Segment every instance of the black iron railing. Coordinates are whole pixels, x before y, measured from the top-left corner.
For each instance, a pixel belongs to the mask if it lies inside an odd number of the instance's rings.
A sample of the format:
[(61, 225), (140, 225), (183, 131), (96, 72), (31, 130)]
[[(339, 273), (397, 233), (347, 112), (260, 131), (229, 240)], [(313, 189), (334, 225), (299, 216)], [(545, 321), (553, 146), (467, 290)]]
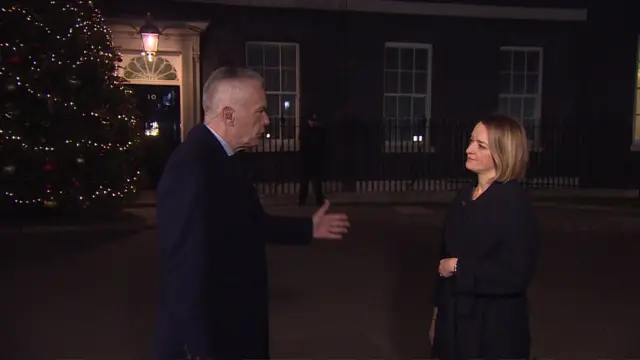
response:
[[(323, 164), (324, 170), (324, 187), (326, 192), (386, 192), (454, 190), (471, 180), (471, 176), (464, 166), (466, 148), (474, 123), (448, 120), (427, 122), (422, 119), (397, 121), (393, 119), (377, 119), (370, 121), (336, 121), (325, 124), (326, 148)], [(575, 122), (546, 120), (536, 124), (527, 124), (530, 149), (530, 163), (525, 183), (530, 188), (581, 187), (589, 173), (588, 158), (590, 139), (598, 131), (595, 125), (587, 125), (583, 122)], [(256, 149), (241, 155), (252, 173), (254, 182), (261, 194), (297, 194), (303, 158), (300, 153), (299, 127), (289, 124), (286, 131), (278, 131), (272, 125)], [(278, 133), (275, 137), (271, 132)]]

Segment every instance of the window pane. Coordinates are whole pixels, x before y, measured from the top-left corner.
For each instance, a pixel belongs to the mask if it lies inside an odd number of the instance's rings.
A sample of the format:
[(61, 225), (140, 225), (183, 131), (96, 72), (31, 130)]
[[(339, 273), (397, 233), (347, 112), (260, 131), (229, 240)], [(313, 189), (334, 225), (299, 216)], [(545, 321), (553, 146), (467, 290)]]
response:
[(269, 91), (281, 91), (280, 80), (280, 70), (278, 69), (268, 69), (266, 70), (265, 71), (265, 78), (266, 90)]
[(296, 130), (295, 117), (284, 117), (284, 122), (282, 123), (281, 134), (282, 138), (289, 139), (295, 138)]
[(500, 76), (500, 93), (505, 94), (511, 94), (513, 89), (512, 90), (511, 78), (511, 74), (509, 73), (501, 73)]
[(538, 91), (539, 75), (535, 74), (528, 74), (526, 77), (526, 93), (529, 94), (538, 94)]
[(528, 145), (530, 149), (533, 145), (532, 141), (535, 137), (536, 130), (537, 126), (536, 122), (537, 122), (535, 118), (526, 118), (522, 120), (524, 128), (527, 136), (527, 139), (529, 139), (529, 143)]
[(400, 73), (400, 93), (405, 94), (412, 94), (414, 93), (413, 84), (413, 72), (404, 71)]
[(524, 72), (525, 70), (525, 52), (523, 51), (514, 51), (513, 54), (513, 71), (516, 72)]
[(280, 117), (277, 117), (274, 116), (270, 117), (270, 122), (269, 126), (266, 127), (265, 131), (266, 131), (265, 135), (267, 139), (279, 139), (280, 137), (281, 129), (281, 125), (282, 123)]
[(268, 44), (270, 45), (265, 45), (264, 52), (265, 50), (265, 66), (268, 67), (280, 67), (280, 49), (279, 45), (278, 45)]
[(528, 73), (538, 73), (539, 71), (539, 63), (540, 52), (536, 51), (529, 51), (526, 58), (527, 64), (526, 64)]
[(411, 48), (401, 48), (400, 51), (400, 69), (403, 70), (413, 70), (414, 66), (414, 50)]
[(515, 97), (511, 97), (509, 101), (510, 109), (508, 116), (509, 115), (517, 119), (522, 119), (522, 109), (523, 105), (522, 102), (522, 98)]
[(390, 140), (392, 141), (397, 140), (397, 121), (394, 117), (389, 119), (385, 119), (384, 126), (384, 132), (386, 140)]
[(398, 93), (399, 91), (398, 76), (399, 76), (397, 72), (395, 71), (385, 71), (385, 93)]
[(498, 112), (502, 113), (503, 114), (509, 114), (509, 102), (507, 97), (500, 97), (499, 100), (498, 108)]
[(399, 96), (398, 99), (398, 118), (401, 119), (410, 119), (411, 117), (412, 108), (411, 97), (409, 96)]
[(421, 123), (426, 114), (426, 98), (424, 97), (414, 97), (413, 100), (413, 113), (414, 123)]
[(513, 94), (524, 94), (525, 92), (525, 75), (523, 74), (514, 74), (513, 77)]
[(424, 71), (428, 71), (428, 50), (426, 49), (416, 49), (415, 52), (415, 69), (418, 70)]
[(283, 83), (282, 85), (283, 91), (288, 92), (297, 92), (296, 74), (296, 70), (284, 70), (282, 74), (283, 76)]
[(419, 94), (427, 94), (428, 92), (427, 86), (428, 80), (428, 72), (416, 71), (414, 74), (415, 84), (414, 93)]
[(410, 141), (414, 135), (413, 132), (411, 120), (410, 118), (405, 118), (407, 119), (402, 119), (398, 121), (398, 136), (397, 140), (400, 141)]
[(527, 138), (532, 139), (534, 138), (534, 136), (536, 128), (536, 119), (534, 118), (525, 118), (523, 119), (522, 120), (524, 128), (525, 126), (525, 130), (527, 133)]
[(526, 118), (531, 118), (535, 117), (535, 112), (536, 98), (530, 97), (523, 99), (523, 117)]
[(424, 136), (426, 129), (426, 97), (413, 97), (413, 111), (412, 132), (411, 130), (412, 136)]
[(425, 116), (427, 121), (427, 125), (430, 121), (430, 99), (427, 95), (425, 98), (424, 96), (425, 106)]
[(393, 69), (398, 69), (399, 67), (399, 52), (397, 48), (390, 47), (386, 47), (388, 48), (385, 48), (385, 62), (384, 66), (386, 70)]
[(258, 44), (247, 44), (246, 50), (247, 52), (247, 62), (246, 66), (250, 68), (253, 67), (261, 67), (263, 64), (263, 54), (262, 45)]
[(295, 95), (282, 95), (281, 98), (281, 114), (286, 117), (294, 117), (296, 113), (295, 107), (296, 105), (296, 100)]
[(267, 94), (267, 102), (268, 112), (271, 120), (280, 116), (280, 96), (278, 95), (271, 94)]
[(294, 45), (283, 45), (282, 48), (282, 67), (293, 69), (297, 69), (297, 65), (296, 46)]
[(507, 71), (507, 72), (512, 70), (511, 64), (512, 58), (512, 52), (509, 50), (501, 50), (500, 53), (500, 71)]
[(395, 119), (397, 115), (397, 98), (396, 96), (392, 96), (386, 95), (384, 99), (385, 100), (384, 109), (384, 114), (385, 118), (393, 118)]

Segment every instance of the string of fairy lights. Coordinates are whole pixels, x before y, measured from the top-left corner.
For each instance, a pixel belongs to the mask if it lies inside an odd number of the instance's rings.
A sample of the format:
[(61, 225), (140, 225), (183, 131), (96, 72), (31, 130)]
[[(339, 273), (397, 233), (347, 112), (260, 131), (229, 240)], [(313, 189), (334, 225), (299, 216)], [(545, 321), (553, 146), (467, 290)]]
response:
[[(123, 198), (128, 195), (136, 192), (136, 187), (135, 185), (140, 175), (139, 170), (133, 178), (125, 179), (123, 190), (112, 189), (105, 186), (99, 186), (97, 190), (94, 193), (87, 196), (79, 195), (77, 200), (84, 201), (87, 206), (93, 200), (104, 197)], [(47, 188), (45, 195), (34, 199), (20, 199), (17, 194), (10, 192), (5, 192), (6, 196), (12, 199), (13, 203), (21, 205), (29, 205), (42, 204), (48, 207), (53, 207), (57, 206), (57, 198), (71, 194), (71, 192), (62, 190), (56, 191)]]
[[(114, 70), (112, 74), (106, 74), (104, 79), (112, 91), (123, 91), (128, 97), (132, 91), (115, 85), (119, 79), (117, 72), (120, 55), (113, 47), (113, 37), (111, 31), (104, 23), (104, 19), (98, 9), (94, 8), (92, 1), (85, 1), (94, 11), (87, 20), (86, 13), (65, 1), (49, 1), (49, 6), (59, 6), (61, 11), (73, 13), (77, 18), (76, 23), (68, 28), (68, 32), (59, 34), (38, 20), (26, 9), (18, 5), (0, 9), (0, 16), (9, 14), (21, 16), (31, 25), (62, 42), (71, 41), (79, 35), (87, 39), (84, 53), (72, 62), (65, 61), (55, 54), (49, 54), (48, 65), (68, 66), (75, 68), (89, 62), (108, 67), (113, 66)], [(28, 151), (51, 153), (51, 152), (68, 150), (72, 147), (79, 149), (93, 148), (100, 151), (103, 156), (105, 151), (127, 151), (139, 141), (138, 139), (123, 144), (111, 143), (100, 143), (88, 140), (66, 140), (56, 147), (49, 145), (30, 145), (24, 137), (7, 129), (0, 129), (0, 142), (15, 141), (19, 147)], [(82, 111), (77, 104), (58, 95), (39, 90), (25, 79), (13, 73), (9, 66), (1, 65), (0, 76), (15, 79), (6, 86), (22, 88), (38, 99), (61, 105), (79, 113), (83, 117), (97, 119), (106, 125), (111, 123), (106, 115), (96, 111)], [(92, 193), (78, 196), (77, 200), (82, 201), (86, 207), (93, 200), (106, 197), (121, 198), (136, 191), (136, 183), (141, 173), (137, 171), (129, 178), (124, 180), (121, 189), (114, 189), (108, 186), (101, 185)], [(14, 204), (36, 204), (51, 207), (57, 206), (57, 200), (62, 196), (74, 195), (77, 189), (57, 190), (47, 186), (42, 195), (29, 199), (8, 190), (5, 194)], [(28, 45), (16, 41), (16, 43), (0, 43), (0, 50), (20, 56)], [(111, 49), (106, 51), (99, 46), (91, 44), (89, 40), (97, 31), (106, 38)], [(118, 113), (110, 117), (135, 127), (136, 117)], [(29, 57), (18, 61), (27, 61), (30, 65), (30, 76), (37, 76), (41, 69), (35, 59)], [(15, 165), (8, 165), (2, 170), (6, 173), (12, 173), (15, 169)], [(2, 114), (6, 119), (11, 120), (11, 114)], [(85, 161), (80, 157), (78, 163)], [(85, 16), (84, 20), (80, 15)]]
[[(75, 141), (71, 140), (65, 140), (63, 144), (79, 148), (83, 147), (86, 148), (91, 148), (91, 147), (103, 150), (107, 150), (116, 149), (121, 151), (125, 151), (131, 148), (135, 143), (131, 141), (124, 145), (111, 143), (103, 144), (93, 141), (84, 139)], [(56, 150), (56, 148), (52, 146), (35, 146), (27, 144), (22, 136), (17, 135), (13, 135), (11, 131), (0, 129), (0, 136), (15, 141), (20, 141), (20, 147), (38, 152), (42, 151), (47, 152), (51, 152)]]

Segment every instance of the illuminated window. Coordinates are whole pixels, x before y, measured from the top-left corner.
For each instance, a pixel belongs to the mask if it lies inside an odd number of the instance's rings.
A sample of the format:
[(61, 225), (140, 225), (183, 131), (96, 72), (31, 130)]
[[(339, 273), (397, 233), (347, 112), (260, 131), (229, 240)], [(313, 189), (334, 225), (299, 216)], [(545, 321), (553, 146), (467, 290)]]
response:
[(500, 51), (500, 78), (499, 111), (522, 121), (527, 131), (531, 147), (535, 149), (539, 142), (540, 115), (541, 111), (542, 87), (543, 53), (542, 48), (512, 47), (502, 47)]
[[(385, 150), (395, 152), (418, 151), (428, 148), (429, 137), (428, 130), (428, 123), (431, 111), (431, 65), (432, 47), (428, 44), (404, 43), (386, 43), (384, 51), (384, 106), (383, 110), (386, 145), (409, 142), (410, 146), (385, 146)], [(415, 146), (417, 144), (426, 146)]]
[(247, 42), (246, 47), (246, 61), (247, 67), (261, 74), (265, 80), (268, 108), (270, 119), (270, 123), (265, 130), (265, 137), (272, 139), (284, 139), (288, 140), (296, 138), (296, 129), (299, 123), (298, 103), (299, 95), (298, 69), (299, 61), (299, 44), (291, 43), (257, 42)]
[(178, 80), (178, 75), (174, 66), (166, 59), (159, 56), (155, 56), (150, 58), (145, 56), (138, 56), (131, 59), (125, 68), (123, 76), (128, 80), (156, 80), (173, 81)]

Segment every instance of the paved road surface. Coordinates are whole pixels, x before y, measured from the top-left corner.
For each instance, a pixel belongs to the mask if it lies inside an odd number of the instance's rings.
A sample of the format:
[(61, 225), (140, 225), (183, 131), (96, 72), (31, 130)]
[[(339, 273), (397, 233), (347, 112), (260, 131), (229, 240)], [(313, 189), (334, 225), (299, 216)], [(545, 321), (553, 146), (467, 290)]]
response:
[[(351, 215), (354, 229), (346, 242), (320, 242), (300, 248), (272, 247), (269, 251), (271, 268), (273, 356), (277, 358), (333, 359), (342, 358), (362, 359), (379, 358), (396, 359), (427, 358), (429, 353), (427, 334), (431, 313), (430, 298), (436, 266), (436, 249), (443, 215), (442, 208), (407, 207), (359, 207), (345, 208)], [(33, 235), (19, 239), (2, 239), (0, 278), (2, 285), (0, 328), (0, 359), (13, 360), (85, 359), (90, 360), (147, 360), (154, 312), (156, 250), (154, 230), (136, 234), (117, 234)], [(544, 208), (540, 213), (545, 232), (541, 262), (531, 294), (535, 355), (540, 358), (574, 360), (640, 358), (640, 292), (637, 259), (640, 252), (640, 219), (619, 213), (599, 213)], [(298, 208), (276, 207), (275, 212), (300, 213)]]

